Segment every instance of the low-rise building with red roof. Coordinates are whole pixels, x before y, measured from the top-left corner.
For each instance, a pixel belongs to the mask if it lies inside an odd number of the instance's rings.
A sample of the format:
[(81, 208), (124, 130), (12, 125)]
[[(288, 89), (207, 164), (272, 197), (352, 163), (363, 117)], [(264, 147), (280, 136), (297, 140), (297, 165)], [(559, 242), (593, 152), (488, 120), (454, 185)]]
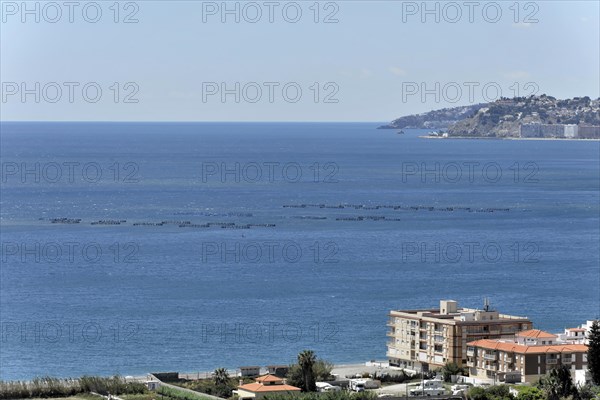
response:
[(543, 375), (560, 365), (566, 365), (572, 372), (573, 378), (580, 375), (575, 372), (587, 370), (587, 346), (583, 344), (556, 343), (557, 336), (543, 331), (535, 330), (529, 330), (518, 333), (514, 341), (485, 339), (478, 340), (467, 343), (467, 366), (471, 376), (507, 383), (522, 382), (535, 382)]
[(239, 400), (259, 399), (270, 394), (283, 394), (297, 392), (301, 392), (300, 388), (286, 384), (284, 380), (274, 375), (267, 374), (256, 378), (254, 383), (244, 384), (240, 385), (234, 393), (238, 395)]

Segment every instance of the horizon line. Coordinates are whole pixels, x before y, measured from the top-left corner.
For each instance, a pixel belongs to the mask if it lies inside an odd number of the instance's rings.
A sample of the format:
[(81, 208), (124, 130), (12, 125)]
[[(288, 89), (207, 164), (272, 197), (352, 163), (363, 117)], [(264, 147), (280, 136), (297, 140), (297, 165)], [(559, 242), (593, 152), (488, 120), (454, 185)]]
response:
[(255, 120), (239, 121), (213, 120), (0, 120), (0, 123), (379, 123), (388, 123), (391, 121), (367, 121), (369, 120), (355, 121), (342, 120), (336, 121), (299, 121), (291, 120), (271, 121), (267, 120), (263, 121), (253, 121)]

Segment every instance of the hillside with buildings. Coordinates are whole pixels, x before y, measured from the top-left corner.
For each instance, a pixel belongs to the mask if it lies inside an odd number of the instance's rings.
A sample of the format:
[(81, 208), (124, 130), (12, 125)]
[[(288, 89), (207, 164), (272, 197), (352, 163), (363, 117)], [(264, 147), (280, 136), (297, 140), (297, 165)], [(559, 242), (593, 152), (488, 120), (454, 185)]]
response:
[(441, 109), (419, 114), (410, 115), (401, 117), (391, 122), (390, 124), (379, 127), (379, 129), (446, 129), (456, 122), (463, 120), (471, 116), (483, 107), (487, 107), (488, 103), (484, 103), (467, 106)]
[[(424, 128), (439, 128), (442, 114), (457, 119), (447, 125), (447, 137), (530, 138), (579, 138), (583, 139), (600, 138), (600, 98), (595, 100), (585, 97), (562, 100), (549, 96), (542, 96), (518, 97), (510, 99), (504, 98), (488, 104), (479, 104), (470, 108), (462, 107), (441, 110), (437, 113), (429, 113), (405, 117), (395, 120), (387, 128), (407, 128), (411, 127)], [(444, 121), (450, 121), (449, 117)]]

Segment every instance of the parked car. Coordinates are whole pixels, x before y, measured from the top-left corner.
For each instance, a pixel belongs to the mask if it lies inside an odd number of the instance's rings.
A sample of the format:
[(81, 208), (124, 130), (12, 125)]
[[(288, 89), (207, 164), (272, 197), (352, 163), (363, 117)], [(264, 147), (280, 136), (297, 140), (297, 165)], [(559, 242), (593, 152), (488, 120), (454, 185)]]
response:
[(329, 392), (340, 391), (342, 387), (338, 386), (332, 385), (326, 382), (316, 382), (317, 391), (322, 392)]

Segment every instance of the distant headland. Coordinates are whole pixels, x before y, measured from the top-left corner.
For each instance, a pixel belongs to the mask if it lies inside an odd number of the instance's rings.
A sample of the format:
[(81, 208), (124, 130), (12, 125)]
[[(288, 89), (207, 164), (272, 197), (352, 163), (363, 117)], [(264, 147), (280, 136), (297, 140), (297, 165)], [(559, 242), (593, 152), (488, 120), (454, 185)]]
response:
[(600, 98), (593, 100), (588, 97), (576, 97), (572, 99), (559, 100), (551, 96), (541, 95), (525, 97), (502, 98), (493, 102), (436, 110), (425, 113), (400, 117), (389, 124), (378, 128), (383, 129), (433, 129), (432, 137), (463, 138), (511, 138), (600, 139)]

